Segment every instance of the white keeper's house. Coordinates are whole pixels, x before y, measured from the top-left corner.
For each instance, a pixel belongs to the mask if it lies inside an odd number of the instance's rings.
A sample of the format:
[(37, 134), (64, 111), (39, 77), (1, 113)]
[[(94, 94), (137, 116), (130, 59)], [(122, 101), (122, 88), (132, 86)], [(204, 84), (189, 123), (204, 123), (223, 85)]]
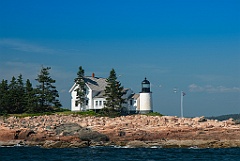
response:
[[(93, 72), (92, 76), (88, 76), (84, 78), (86, 91), (86, 96), (85, 94), (86, 99), (85, 103), (81, 106), (80, 104), (76, 104), (76, 96), (77, 92), (75, 91), (77, 87), (76, 83), (73, 85), (69, 92), (71, 93), (71, 111), (81, 111), (92, 110), (97, 111), (103, 108), (106, 101), (106, 97), (104, 96), (105, 92), (105, 88), (107, 85), (106, 78), (95, 77), (94, 73)], [(123, 105), (129, 114), (130, 113), (148, 113), (153, 111), (152, 104), (152, 93), (150, 90), (150, 83), (145, 77), (145, 79), (142, 83), (142, 91), (138, 94), (133, 92), (131, 89), (127, 88), (124, 89), (125, 94), (123, 96), (124, 100), (125, 98), (125, 102)]]

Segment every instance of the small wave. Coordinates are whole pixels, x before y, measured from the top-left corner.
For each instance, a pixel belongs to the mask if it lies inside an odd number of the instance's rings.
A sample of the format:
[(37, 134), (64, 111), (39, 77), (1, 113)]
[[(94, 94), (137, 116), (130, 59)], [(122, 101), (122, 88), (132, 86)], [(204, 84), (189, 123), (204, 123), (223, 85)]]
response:
[(94, 148), (92, 149), (97, 148), (102, 148), (106, 146), (90, 146), (90, 148)]
[(16, 147), (20, 147), (25, 145), (17, 144), (13, 146)]
[(17, 144), (13, 145), (1, 145), (0, 147), (4, 148), (7, 147), (9, 148), (10, 146), (11, 148), (18, 147), (27, 147), (27, 145)]
[(156, 149), (163, 148), (160, 146), (152, 146), (149, 148)]
[(126, 145), (127, 146), (122, 146), (122, 148), (133, 148), (133, 147)]
[(0, 148), (6, 148), (15, 147), (13, 146), (2, 146), (1, 144)]
[(135, 147), (127, 146), (129, 145), (123, 146), (119, 146), (115, 145), (111, 147), (116, 148), (121, 148), (124, 149), (133, 148)]
[(187, 148), (189, 149), (200, 149), (200, 148), (196, 146), (192, 146), (192, 147)]

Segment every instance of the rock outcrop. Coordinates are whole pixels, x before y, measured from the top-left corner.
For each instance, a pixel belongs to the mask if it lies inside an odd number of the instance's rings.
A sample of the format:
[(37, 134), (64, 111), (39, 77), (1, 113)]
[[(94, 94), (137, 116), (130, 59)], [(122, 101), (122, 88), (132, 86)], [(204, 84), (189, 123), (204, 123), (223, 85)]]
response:
[(124, 116), (115, 118), (101, 117), (83, 117), (75, 115), (51, 115), (45, 116), (20, 118), (12, 117), (5, 119), (0, 119), (0, 145), (15, 145), (13, 144), (39, 145), (50, 148), (59, 147), (82, 147), (94, 145), (114, 145), (138, 147), (160, 146), (163, 147), (190, 147), (194, 146), (201, 147), (240, 147), (240, 124), (237, 124), (231, 119), (225, 121), (209, 120), (203, 117), (193, 118), (181, 118), (170, 116), (156, 116), (136, 115)]

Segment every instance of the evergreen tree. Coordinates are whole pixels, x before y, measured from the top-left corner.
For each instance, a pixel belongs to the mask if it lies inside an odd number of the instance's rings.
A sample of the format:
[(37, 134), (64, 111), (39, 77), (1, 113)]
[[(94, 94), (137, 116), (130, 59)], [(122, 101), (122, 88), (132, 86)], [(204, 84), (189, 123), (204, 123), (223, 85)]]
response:
[(77, 78), (74, 79), (75, 84), (76, 82), (77, 88), (75, 90), (77, 94), (76, 95), (76, 101), (75, 103), (77, 107), (79, 103), (81, 107), (83, 107), (85, 103), (86, 100), (85, 99), (86, 90), (85, 86), (84, 75), (84, 70), (81, 65), (79, 68), (79, 70), (77, 74)]
[(10, 104), (9, 97), (10, 99), (9, 94), (8, 85), (8, 81), (3, 79), (1, 83), (0, 84), (0, 115), (3, 114), (7, 114), (8, 112), (8, 108)]
[(53, 84), (56, 82), (55, 80), (51, 78), (49, 71), (52, 68), (48, 67), (45, 68), (43, 66), (42, 68), (39, 75), (38, 74), (38, 78), (36, 79), (39, 83), (39, 85), (37, 85), (37, 94), (40, 107), (39, 112), (50, 111), (52, 110), (52, 106), (54, 106), (58, 108), (62, 106), (57, 98), (59, 97), (58, 92)]
[(9, 87), (9, 102), (11, 102), (7, 108), (8, 113), (16, 113), (17, 109), (18, 100), (17, 87), (18, 89), (17, 84), (17, 82), (15, 77), (13, 76), (10, 82)]
[(122, 97), (124, 94), (123, 89), (124, 89), (120, 82), (118, 80), (117, 82), (117, 77), (114, 69), (113, 68), (110, 72), (110, 74), (106, 81), (107, 83), (107, 87), (106, 85), (105, 92), (106, 100), (105, 107), (109, 109), (114, 110), (118, 112), (121, 112), (123, 108), (122, 105), (125, 101)]
[(31, 113), (38, 112), (37, 109), (38, 111), (38, 104), (37, 100), (38, 102), (36, 95), (36, 89), (33, 88), (31, 83), (29, 79), (28, 78), (26, 82), (25, 93), (26, 106), (25, 110), (27, 113)]
[(8, 95), (7, 95), (9, 103), (8, 107), (7, 108), (8, 113), (23, 113), (25, 108), (25, 96), (24, 98), (25, 93), (23, 79), (21, 74), (20, 74), (17, 79), (13, 76), (11, 81), (10, 82), (8, 90)]
[(17, 86), (17, 90), (16, 88), (17, 94), (16, 92), (17, 97), (16, 108), (16, 112), (14, 113), (23, 113), (25, 110), (26, 103), (25, 98), (25, 89), (23, 81), (22, 75), (21, 73), (18, 77), (17, 82), (16, 80)]

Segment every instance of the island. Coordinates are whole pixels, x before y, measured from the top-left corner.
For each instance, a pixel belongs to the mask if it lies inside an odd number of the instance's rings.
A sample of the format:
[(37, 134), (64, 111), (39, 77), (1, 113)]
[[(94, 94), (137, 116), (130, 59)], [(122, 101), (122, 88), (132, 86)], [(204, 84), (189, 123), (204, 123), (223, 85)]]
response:
[(54, 114), (52, 115), (34, 116), (21, 118), (14, 116), (0, 118), (0, 146), (14, 146), (18, 145), (29, 146), (40, 146), (46, 148), (73, 148), (93, 146), (114, 146), (137, 147), (148, 148), (148, 147), (171, 148), (225, 148), (240, 147), (240, 124), (231, 119), (222, 121), (207, 119), (203, 117), (187, 118), (181, 118), (174, 116), (151, 116), (139, 114), (112, 118), (108, 117), (86, 116), (81, 116), (74, 114), (69, 115), (59, 114)]

